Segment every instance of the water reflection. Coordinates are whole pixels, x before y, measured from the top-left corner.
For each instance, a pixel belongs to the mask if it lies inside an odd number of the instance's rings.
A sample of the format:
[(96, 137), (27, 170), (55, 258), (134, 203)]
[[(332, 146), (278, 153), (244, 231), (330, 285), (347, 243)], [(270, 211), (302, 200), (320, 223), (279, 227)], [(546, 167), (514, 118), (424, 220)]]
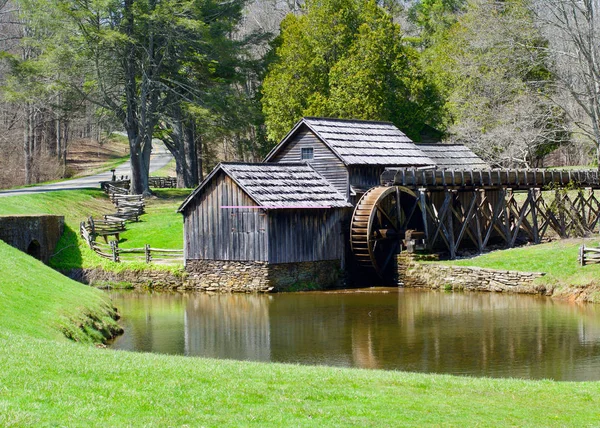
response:
[(505, 295), (492, 293), (446, 293), (399, 289), (385, 292), (311, 293), (267, 295), (222, 295), (163, 293), (117, 292), (110, 293), (122, 314), (126, 333), (113, 344), (118, 349), (259, 361), (272, 361), (414, 371), (501, 377), (550, 378), (561, 380), (600, 380), (600, 309), (593, 305), (576, 305), (534, 296)]

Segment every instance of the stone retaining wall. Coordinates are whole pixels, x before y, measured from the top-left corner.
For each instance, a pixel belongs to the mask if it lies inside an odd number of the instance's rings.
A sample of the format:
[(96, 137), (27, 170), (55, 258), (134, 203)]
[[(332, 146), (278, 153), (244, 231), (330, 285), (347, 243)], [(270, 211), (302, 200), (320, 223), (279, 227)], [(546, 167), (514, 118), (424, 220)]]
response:
[(187, 274), (182, 270), (177, 272), (158, 270), (125, 270), (118, 272), (114, 272), (106, 271), (100, 268), (92, 269), (87, 269), (77, 268), (64, 273), (68, 277), (82, 283), (97, 286), (108, 285), (111, 283), (127, 283), (137, 288), (176, 289), (183, 288)]
[(328, 261), (293, 263), (270, 265), (265, 262), (237, 261), (187, 260), (186, 271), (175, 272), (158, 270), (125, 270), (118, 272), (108, 272), (101, 269), (73, 269), (65, 274), (69, 277), (83, 283), (94, 285), (100, 285), (112, 283), (128, 283), (137, 288), (196, 290), (222, 292), (251, 292), (296, 291), (312, 289), (324, 289), (336, 286), (340, 280), (340, 261)]
[(267, 292), (272, 290), (268, 278), (268, 267), (267, 262), (238, 261), (197, 260), (186, 260), (186, 270), (189, 275), (189, 281), (191, 288), (209, 291), (222, 291), (239, 292), (252, 291)]
[(12, 246), (46, 263), (54, 253), (57, 244), (64, 230), (64, 217), (55, 215), (14, 215), (10, 216), (0, 216), (0, 239)]
[(266, 262), (248, 261), (186, 260), (186, 270), (189, 275), (188, 280), (189, 288), (211, 291), (245, 292), (296, 291), (310, 289), (325, 289), (336, 285), (340, 278), (340, 261), (328, 261), (270, 264)]
[(545, 286), (534, 283), (535, 279), (544, 276), (544, 273), (507, 271), (474, 267), (452, 266), (439, 264), (419, 263), (414, 260), (413, 256), (407, 253), (398, 255), (398, 270), (399, 282), (406, 287), (415, 287), (437, 289), (445, 289), (477, 291), (509, 292), (531, 294), (542, 294), (551, 295), (553, 290), (547, 290)]

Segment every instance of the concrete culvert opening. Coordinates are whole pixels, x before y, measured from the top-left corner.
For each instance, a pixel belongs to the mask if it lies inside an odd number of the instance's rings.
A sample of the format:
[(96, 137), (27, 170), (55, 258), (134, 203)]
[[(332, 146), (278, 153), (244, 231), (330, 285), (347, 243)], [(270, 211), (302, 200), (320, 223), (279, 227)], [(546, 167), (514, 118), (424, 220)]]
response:
[(36, 240), (33, 240), (29, 245), (27, 249), (27, 254), (39, 260), (41, 260), (41, 247), (40, 243)]

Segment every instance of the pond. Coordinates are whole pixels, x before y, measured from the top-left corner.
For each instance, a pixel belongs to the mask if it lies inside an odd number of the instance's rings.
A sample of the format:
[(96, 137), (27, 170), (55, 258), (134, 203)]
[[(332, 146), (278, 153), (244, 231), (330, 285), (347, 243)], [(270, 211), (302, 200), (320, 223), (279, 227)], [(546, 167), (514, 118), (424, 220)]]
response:
[(341, 292), (289, 293), (269, 295), (241, 294), (159, 293), (132, 291), (111, 291), (110, 295), (121, 312), (125, 333), (111, 345), (114, 349), (253, 361), (264, 361), (480, 376), (583, 381), (600, 379), (600, 306), (562, 302), (543, 297), (492, 293), (452, 293), (393, 288), (356, 290)]

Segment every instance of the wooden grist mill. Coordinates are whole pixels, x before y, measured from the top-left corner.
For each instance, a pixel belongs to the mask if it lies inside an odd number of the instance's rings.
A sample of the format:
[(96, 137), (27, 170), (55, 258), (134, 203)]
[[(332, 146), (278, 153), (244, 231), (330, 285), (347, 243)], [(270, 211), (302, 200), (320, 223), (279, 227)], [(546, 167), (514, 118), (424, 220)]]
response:
[(456, 170), (389, 168), (381, 176), (382, 185), (369, 189), (358, 202), (352, 215), (350, 239), (352, 251), (359, 265), (372, 270), (383, 277), (394, 258), (401, 251), (419, 249), (445, 253), (453, 260), (460, 250), (478, 253), (494, 248), (510, 248), (526, 242), (539, 243), (551, 237), (564, 238), (589, 235), (600, 229), (600, 203), (594, 192), (600, 187), (597, 171), (490, 170)]
[(261, 163), (225, 163), (218, 165), (180, 207), (184, 220), (184, 245), (186, 270), (210, 290), (214, 287), (271, 290), (286, 290), (298, 283), (333, 284), (343, 275), (372, 282), (375, 274), (386, 280), (393, 277), (396, 255), (403, 251), (425, 251), (449, 258), (464, 254), (476, 254), (494, 248), (508, 248), (528, 242), (538, 243), (551, 237), (581, 236), (599, 230), (600, 202), (593, 192), (600, 187), (597, 171), (494, 170), (467, 147), (457, 144), (415, 143), (391, 123), (314, 117), (301, 119)]

